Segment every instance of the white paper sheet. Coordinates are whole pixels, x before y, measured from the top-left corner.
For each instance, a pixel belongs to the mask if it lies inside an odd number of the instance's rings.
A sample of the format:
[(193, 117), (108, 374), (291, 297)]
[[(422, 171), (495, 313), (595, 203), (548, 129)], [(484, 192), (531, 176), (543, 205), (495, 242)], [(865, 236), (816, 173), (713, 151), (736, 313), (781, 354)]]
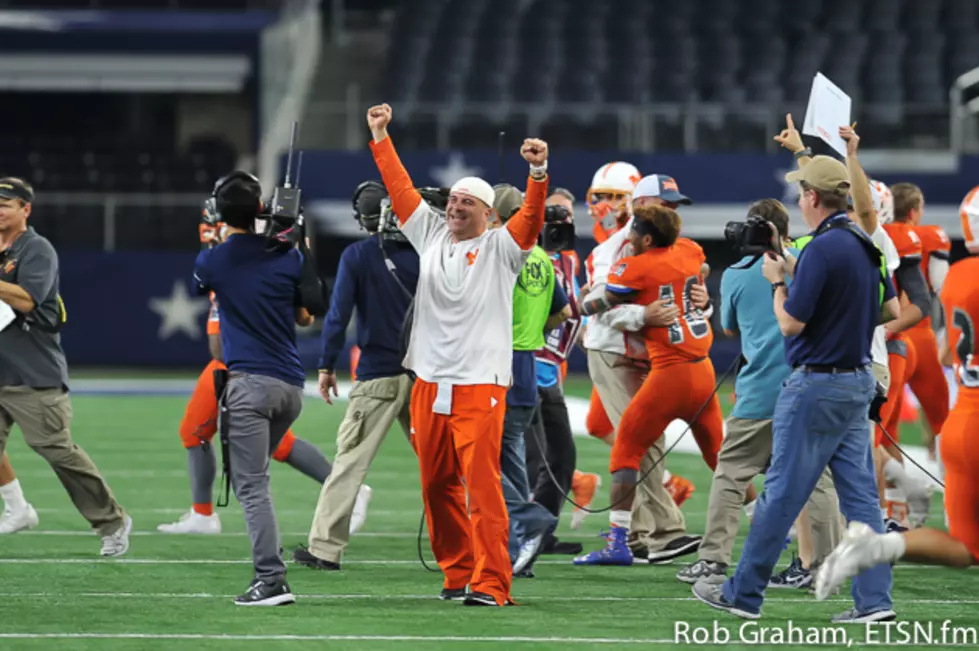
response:
[(802, 131), (804, 135), (816, 136), (823, 140), (844, 157), (846, 156), (846, 143), (839, 135), (839, 127), (850, 125), (851, 103), (851, 98), (830, 80), (821, 73), (817, 72), (813, 82)]
[(7, 326), (15, 320), (16, 314), (12, 308), (6, 303), (0, 300), (0, 331), (4, 330)]

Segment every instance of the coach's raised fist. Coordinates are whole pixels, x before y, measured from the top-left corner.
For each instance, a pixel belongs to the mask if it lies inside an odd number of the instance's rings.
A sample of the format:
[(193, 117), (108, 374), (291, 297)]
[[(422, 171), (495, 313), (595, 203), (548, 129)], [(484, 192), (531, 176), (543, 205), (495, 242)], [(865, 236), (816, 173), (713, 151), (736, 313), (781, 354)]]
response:
[(375, 105), (368, 109), (367, 116), (368, 125), (373, 135), (376, 140), (382, 140), (386, 135), (386, 129), (392, 118), (392, 109), (387, 103), (380, 105)]
[(541, 167), (547, 161), (548, 155), (548, 147), (547, 143), (540, 139), (528, 138), (524, 142), (521, 148), (521, 156), (531, 165)]

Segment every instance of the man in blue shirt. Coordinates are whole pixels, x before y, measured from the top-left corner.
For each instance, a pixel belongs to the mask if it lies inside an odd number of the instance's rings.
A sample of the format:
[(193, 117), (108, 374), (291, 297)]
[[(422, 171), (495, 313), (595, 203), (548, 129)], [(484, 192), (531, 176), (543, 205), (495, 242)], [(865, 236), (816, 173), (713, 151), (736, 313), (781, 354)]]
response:
[(322, 355), (319, 362), (319, 389), (324, 400), (332, 405), (331, 393), (338, 396), (336, 364), (345, 342), (347, 330), (354, 308), (358, 314), (356, 342), (361, 352), (346, 412), (337, 434), (337, 452), (332, 473), (322, 488), (309, 534), (309, 547), (295, 550), (294, 561), (320, 570), (339, 570), (343, 553), (349, 541), (352, 515), (362, 522), (358, 507), (365, 511), (371, 490), (363, 483), (370, 466), (394, 421), (398, 420), (406, 436), (410, 435), (409, 409), (412, 379), (402, 365), (401, 327), (415, 292), (419, 273), (419, 256), (399, 230), (383, 184), (368, 181), (359, 187), (353, 199), (355, 215), (370, 236), (345, 248), (341, 256), (330, 307), (322, 331)]
[[(836, 159), (819, 155), (801, 169), (786, 176), (787, 181), (800, 183), (799, 207), (814, 236), (795, 265), (791, 293), (784, 280), (794, 258), (767, 254), (762, 265), (765, 276), (772, 284), (775, 314), (785, 342), (786, 359), (792, 370), (779, 395), (774, 411), (772, 460), (735, 576), (721, 585), (702, 580), (693, 585), (693, 594), (709, 605), (747, 619), (759, 618), (765, 589), (788, 532), (827, 465), (831, 468), (842, 510), (847, 519), (868, 523), (878, 533), (883, 532), (866, 421), (876, 385), (870, 367), (870, 345), (874, 330), (881, 317), (879, 252), (867, 236), (850, 221), (845, 212), (850, 184), (846, 168)], [(833, 618), (834, 623), (860, 623), (895, 619), (890, 595), (891, 579), (890, 566), (880, 566), (859, 575), (853, 585), (854, 608)], [(884, 293), (891, 316), (898, 313), (892, 284)]]
[(222, 325), (221, 337), (228, 378), (221, 403), (228, 444), (231, 484), (244, 512), (247, 529), (251, 540), (255, 577), (248, 590), (234, 600), (237, 605), (258, 606), (289, 604), (296, 601), (285, 579), (286, 568), (280, 553), (278, 529), (269, 488), (269, 455), (300, 414), (306, 377), (296, 346), (295, 324), (309, 325), (314, 318), (298, 302), (304, 259), (298, 249), (268, 251), (265, 237), (255, 234), (255, 222), (261, 211), (261, 186), (255, 177), (238, 171), (218, 181), (214, 193), (218, 213), (228, 228), (227, 240), (217, 247), (200, 252), (193, 271), (201, 292), (213, 291), (219, 306)]
[[(743, 355), (747, 362), (739, 371), (735, 385), (736, 403), (726, 423), (727, 433), (720, 452), (710, 491), (706, 532), (699, 550), (699, 560), (677, 572), (678, 580), (689, 583), (715, 576), (725, 576), (732, 561), (732, 548), (739, 528), (740, 508), (755, 476), (764, 472), (772, 454), (772, 419), (782, 384), (792, 371), (785, 360), (782, 332), (773, 311), (770, 284), (763, 274), (761, 256), (749, 255), (725, 271), (721, 283), (721, 325), (729, 336), (740, 334)], [(814, 534), (820, 541), (818, 548), (828, 554), (840, 540), (842, 534), (836, 502), (837, 496), (828, 472), (821, 477), (807, 507), (814, 513)], [(788, 246), (789, 216), (784, 204), (774, 199), (762, 199), (749, 207), (748, 215), (762, 218), (772, 226), (777, 234), (775, 245)], [(787, 570), (772, 578), (772, 584), (781, 587), (807, 587), (813, 582), (809, 569), (812, 559), (812, 549), (804, 550), (800, 537), (800, 555)], [(797, 257), (798, 251), (788, 250)]]

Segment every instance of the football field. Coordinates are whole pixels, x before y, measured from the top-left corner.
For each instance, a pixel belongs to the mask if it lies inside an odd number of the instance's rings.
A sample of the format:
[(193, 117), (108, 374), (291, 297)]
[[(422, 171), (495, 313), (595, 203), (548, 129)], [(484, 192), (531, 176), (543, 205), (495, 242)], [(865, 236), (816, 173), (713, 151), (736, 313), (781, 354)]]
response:
[[(288, 579), (298, 600), (294, 607), (241, 609), (231, 602), (251, 581), (248, 539), (238, 504), (219, 510), (224, 532), (216, 536), (172, 536), (156, 533), (157, 524), (173, 521), (190, 506), (186, 458), (176, 432), (193, 378), (188, 376), (157, 384), (172, 395), (141, 395), (143, 384), (122, 377), (105, 385), (112, 391), (89, 393), (99, 383), (76, 381), (73, 437), (88, 451), (135, 522), (130, 552), (120, 559), (99, 560), (99, 541), (74, 509), (60, 483), (41, 458), (26, 447), (16, 427), (8, 449), (28, 499), (37, 507), (41, 521), (36, 530), (0, 538), (0, 650), (209, 649), (236, 651), (286, 649), (369, 650), (608, 649), (614, 647), (673, 649), (689, 645), (679, 632), (688, 631), (690, 644), (703, 639), (694, 629), (705, 626), (713, 641), (728, 638), (732, 648), (843, 647), (867, 642), (865, 628), (831, 629), (829, 619), (852, 605), (846, 592), (822, 603), (800, 590), (769, 590), (762, 619), (741, 630), (743, 622), (699, 603), (673, 575), (692, 556), (665, 566), (636, 565), (626, 568), (575, 568), (567, 556), (543, 556), (536, 566), (536, 578), (515, 581), (512, 594), (520, 607), (498, 609), (470, 608), (437, 599), (442, 575), (427, 571), (418, 560), (418, 531), (421, 508), (416, 459), (398, 427), (391, 431), (367, 479), (374, 495), (366, 525), (352, 540), (341, 572), (320, 572), (290, 564)], [(900, 564), (895, 570), (894, 601), (900, 619), (932, 626), (932, 643), (918, 635), (918, 646), (950, 647), (955, 627), (979, 627), (976, 572)], [(272, 462), (272, 488), (286, 553), (305, 540), (320, 487), (285, 465)], [(698, 455), (679, 451), (668, 456), (668, 469), (694, 481), (697, 490), (683, 508), (690, 533), (703, 533), (711, 474)], [(295, 433), (319, 446), (332, 459), (344, 402), (331, 407), (309, 395)], [(578, 468), (602, 474), (604, 486), (595, 500), (596, 507), (608, 504), (608, 447), (587, 437), (578, 437)], [(558, 532), (562, 539), (582, 541), (588, 551), (604, 544), (598, 533), (608, 526), (607, 514), (591, 515), (576, 533), (568, 529), (570, 506)], [(580, 415), (589, 384), (575, 377), (568, 383), (575, 414)], [(929, 524), (942, 527), (941, 493), (936, 493)], [(920, 445), (920, 430), (905, 424), (901, 440)], [(433, 567), (426, 533), (421, 548)], [(891, 646), (900, 646), (900, 632), (893, 629)], [(743, 522), (735, 555), (749, 526)], [(787, 550), (780, 560), (780, 569), (792, 559)], [(940, 624), (952, 620), (943, 640)], [(720, 392), (727, 409), (728, 387)], [(958, 633), (958, 642), (977, 642)]]

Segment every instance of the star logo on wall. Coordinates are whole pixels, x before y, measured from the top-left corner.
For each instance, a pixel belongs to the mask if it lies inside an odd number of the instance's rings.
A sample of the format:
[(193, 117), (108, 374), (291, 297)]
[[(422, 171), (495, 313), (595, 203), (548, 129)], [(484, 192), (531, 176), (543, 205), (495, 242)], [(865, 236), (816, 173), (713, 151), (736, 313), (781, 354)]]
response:
[(429, 172), (431, 177), (436, 180), (440, 187), (450, 187), (457, 181), (462, 178), (469, 176), (480, 176), (483, 170), (478, 167), (470, 167), (466, 165), (463, 155), (457, 152), (450, 153), (448, 162), (443, 166), (430, 168)]
[(149, 309), (159, 315), (162, 319), (158, 334), (159, 339), (165, 340), (179, 332), (193, 340), (199, 340), (202, 335), (200, 323), (202, 316), (209, 310), (209, 300), (205, 297), (193, 297), (188, 293), (185, 282), (175, 280), (169, 297), (151, 298), (149, 302)]

